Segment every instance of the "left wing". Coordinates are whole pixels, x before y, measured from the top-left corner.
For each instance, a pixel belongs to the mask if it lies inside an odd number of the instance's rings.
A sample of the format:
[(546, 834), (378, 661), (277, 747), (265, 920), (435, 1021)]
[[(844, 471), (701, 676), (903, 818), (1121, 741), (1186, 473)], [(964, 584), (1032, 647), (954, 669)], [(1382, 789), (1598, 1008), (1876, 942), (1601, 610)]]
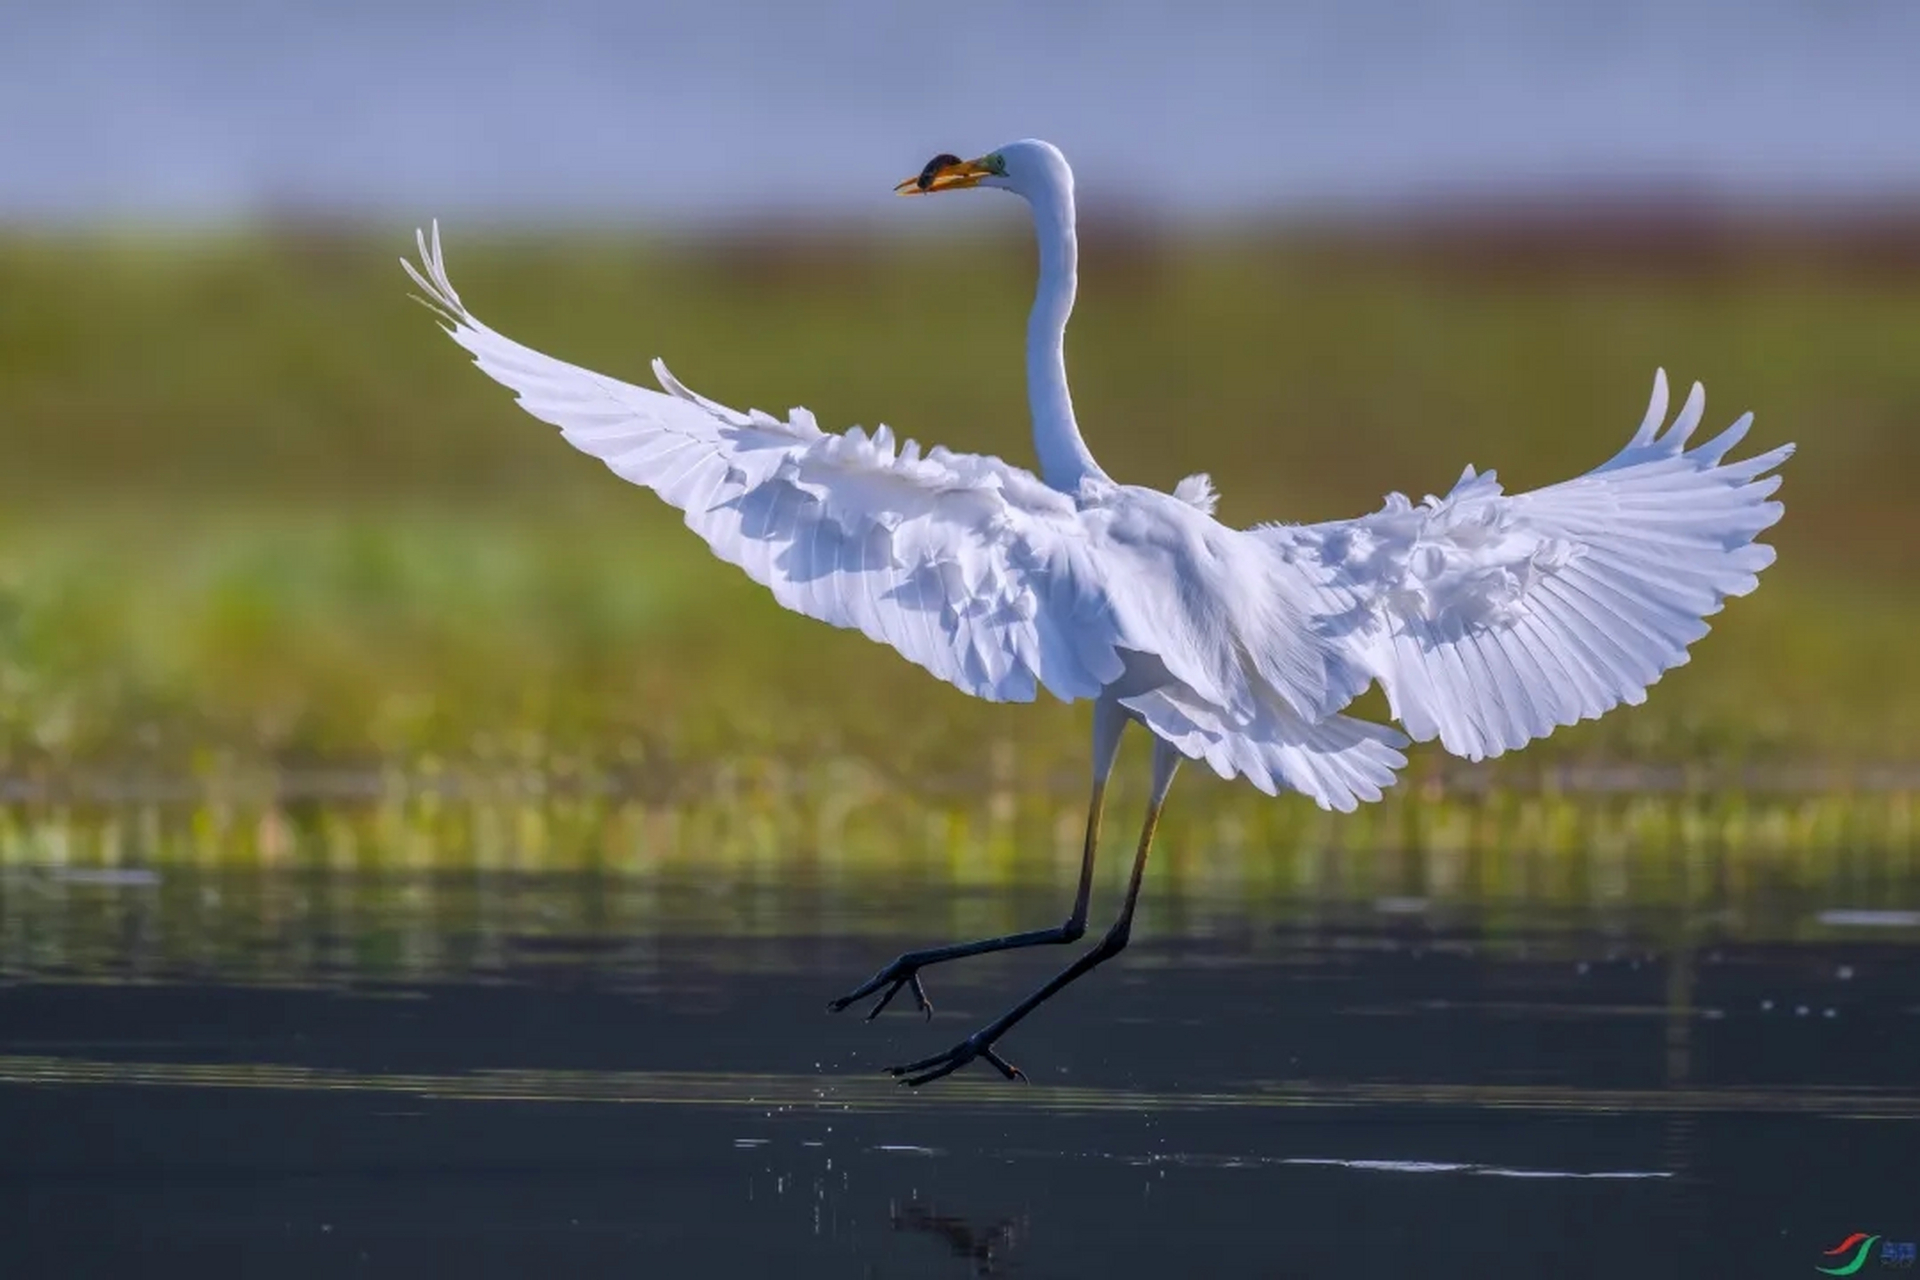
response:
[(1782, 504), (1768, 500), (1781, 478), (1769, 474), (1793, 452), (1791, 444), (1730, 464), (1723, 460), (1749, 429), (1750, 413), (1704, 445), (1684, 447), (1704, 414), (1704, 391), (1696, 384), (1671, 428), (1660, 435), (1668, 404), (1666, 377), (1660, 372), (1641, 428), (1619, 455), (1587, 474), (1530, 493), (1504, 495), (1493, 474), (1468, 467), (1450, 494), (1414, 505), (1397, 493), (1375, 515), (1315, 525), (1267, 525), (1251, 531), (1281, 551), (1299, 576), (1296, 588), (1313, 606), (1318, 630), (1384, 687), (1396, 716), (1417, 741), (1438, 737), (1449, 751), (1475, 760), (1494, 756), (1624, 702), (1636, 705), (1666, 670), (1683, 663), (1726, 597), (1751, 592), (1775, 551), (1754, 539), (1782, 516)]
[(1093, 697), (1122, 671), (1116, 626), (1073, 500), (999, 459), (896, 444), (889, 429), (825, 434), (805, 409), (793, 409), (785, 422), (759, 411), (738, 412), (690, 392), (654, 361), (664, 393), (640, 388), (538, 353), (490, 329), (467, 310), (447, 277), (436, 225), (431, 242), (417, 236), (423, 266), (402, 262), (449, 334), (533, 416), (558, 427), (571, 444), (685, 512), (685, 521), (720, 558), (741, 567), (787, 608), (840, 627), (857, 629), (969, 694), (992, 700), (1031, 700), (1041, 685), (1064, 700)]

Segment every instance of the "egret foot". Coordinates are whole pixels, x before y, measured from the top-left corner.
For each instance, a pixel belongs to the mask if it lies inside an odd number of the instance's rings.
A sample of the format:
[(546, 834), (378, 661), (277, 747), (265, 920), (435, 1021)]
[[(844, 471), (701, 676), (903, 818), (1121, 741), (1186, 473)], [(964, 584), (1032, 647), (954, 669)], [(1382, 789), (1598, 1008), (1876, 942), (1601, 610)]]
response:
[(866, 1014), (865, 1021), (873, 1021), (904, 987), (910, 990), (919, 1011), (930, 1021), (933, 1009), (919, 977), (920, 962), (903, 955), (853, 991), (829, 1002), (828, 1011), (837, 1013), (885, 986), (887, 990)]
[[(1096, 705), (1094, 720), (1094, 780), (1076, 899), (1067, 920), (1055, 927), (904, 952), (856, 989), (829, 1002), (828, 1011), (837, 1013), (885, 988), (865, 1017), (872, 1022), (904, 988), (910, 988), (919, 1011), (930, 1020), (933, 1009), (918, 975), (922, 968), (972, 956), (1035, 946), (1071, 944), (1084, 936), (1106, 781), (1112, 769), (1126, 715), (1115, 701), (1103, 699)], [(1011, 1078), (1018, 1074), (988, 1055)], [(954, 1069), (950, 1067), (927, 1077), (931, 1080)]]
[(943, 1078), (979, 1057), (994, 1067), (1008, 1080), (1027, 1080), (1025, 1074), (996, 1053), (992, 1046), (997, 1036), (988, 1028), (962, 1041), (947, 1051), (912, 1063), (887, 1068), (888, 1073), (898, 1078), (903, 1085), (915, 1087)]

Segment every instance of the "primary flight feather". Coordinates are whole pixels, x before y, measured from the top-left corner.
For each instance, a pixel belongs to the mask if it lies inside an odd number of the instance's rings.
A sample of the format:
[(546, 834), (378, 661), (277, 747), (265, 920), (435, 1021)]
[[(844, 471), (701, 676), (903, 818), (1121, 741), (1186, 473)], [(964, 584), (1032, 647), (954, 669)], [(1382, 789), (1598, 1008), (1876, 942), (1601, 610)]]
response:
[(1124, 725), (1139, 722), (1155, 739), (1153, 796), (1124, 909), (1104, 940), (1040, 991), (948, 1052), (896, 1069), (908, 1083), (926, 1083), (978, 1057), (1015, 1076), (993, 1044), (1045, 998), (1125, 945), (1151, 834), (1179, 759), (1193, 758), (1272, 793), (1291, 789), (1342, 812), (1379, 798), (1405, 760), (1400, 733), (1340, 713), (1375, 681), (1408, 734), (1474, 760), (1496, 755), (1624, 702), (1638, 704), (1664, 671), (1682, 662), (1726, 597), (1751, 592), (1774, 552), (1753, 539), (1782, 515), (1771, 495), (1791, 445), (1727, 463), (1752, 418), (1689, 450), (1705, 406), (1697, 383), (1670, 428), (1662, 373), (1638, 432), (1612, 460), (1573, 480), (1515, 496), (1470, 466), (1450, 493), (1415, 504), (1394, 493), (1379, 512), (1348, 521), (1233, 529), (1216, 521), (1207, 477), (1189, 477), (1171, 493), (1113, 482), (1093, 459), (1078, 428), (1065, 375), (1064, 335), (1077, 283), (1072, 171), (1056, 147), (1028, 139), (967, 162), (944, 153), (896, 189), (908, 195), (997, 186), (1024, 197), (1033, 212), (1041, 265), (1025, 360), (1039, 475), (994, 458), (897, 442), (888, 428), (825, 433), (803, 408), (780, 417), (731, 409), (686, 389), (656, 360), (657, 392), (548, 357), (499, 334), (468, 311), (449, 279), (436, 225), (406, 268), (457, 343), (568, 442), (685, 512), (688, 526), (793, 611), (863, 633), (975, 697), (1028, 701), (1038, 692), (1095, 703), (1092, 797), (1079, 897), (1062, 927), (903, 954), (833, 1008), (884, 990), (873, 1013), (904, 988), (927, 1010), (919, 969), (964, 955), (1082, 937), (1105, 784)]

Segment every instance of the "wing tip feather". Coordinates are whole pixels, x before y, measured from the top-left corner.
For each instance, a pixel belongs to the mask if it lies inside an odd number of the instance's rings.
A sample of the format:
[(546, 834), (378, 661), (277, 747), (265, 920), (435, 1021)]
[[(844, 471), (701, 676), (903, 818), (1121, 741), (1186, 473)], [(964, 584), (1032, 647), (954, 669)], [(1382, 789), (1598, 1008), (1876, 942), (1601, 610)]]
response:
[(1631, 442), (1631, 448), (1651, 444), (1664, 421), (1669, 400), (1667, 375), (1664, 367), (1657, 367), (1655, 373), (1648, 406), (1642, 421)]

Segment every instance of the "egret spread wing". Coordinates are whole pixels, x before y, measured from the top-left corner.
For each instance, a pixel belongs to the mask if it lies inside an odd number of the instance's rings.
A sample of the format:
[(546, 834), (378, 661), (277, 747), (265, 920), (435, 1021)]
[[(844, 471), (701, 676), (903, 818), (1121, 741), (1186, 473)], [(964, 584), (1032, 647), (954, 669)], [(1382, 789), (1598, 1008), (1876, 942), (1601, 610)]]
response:
[(1697, 383), (1670, 429), (1661, 434), (1668, 403), (1665, 375), (1660, 373), (1644, 421), (1628, 445), (1605, 465), (1574, 479), (1525, 494), (1504, 495), (1493, 474), (1468, 467), (1450, 494), (1415, 505), (1394, 493), (1380, 512), (1353, 520), (1305, 526), (1267, 525), (1253, 531), (1279, 547), (1303, 576), (1302, 590), (1318, 603), (1316, 625), (1385, 688), (1395, 714), (1418, 741), (1438, 737), (1449, 751), (1475, 759), (1499, 754), (1623, 702), (1637, 704), (1666, 670), (1683, 663), (1726, 597), (1750, 592), (1775, 552), (1754, 538), (1781, 517), (1773, 472), (1792, 452), (1791, 444), (1733, 463), (1723, 461), (1748, 430), (1750, 414), (1707, 443), (1685, 448), (1704, 411), (1704, 392)]
[(888, 429), (823, 433), (804, 408), (785, 419), (727, 408), (684, 389), (657, 360), (653, 368), (665, 391), (642, 389), (538, 353), (492, 330), (468, 312), (447, 277), (436, 226), (431, 242), (420, 237), (421, 267), (404, 263), (453, 338), (533, 416), (558, 427), (571, 444), (685, 512), (686, 522), (718, 555), (769, 588), (782, 605), (813, 618), (860, 631), (970, 694), (993, 700), (1031, 700), (1040, 685), (1065, 700), (1094, 696), (1122, 670), (1113, 624), (1092, 568), (1073, 500), (997, 459), (896, 445)]

